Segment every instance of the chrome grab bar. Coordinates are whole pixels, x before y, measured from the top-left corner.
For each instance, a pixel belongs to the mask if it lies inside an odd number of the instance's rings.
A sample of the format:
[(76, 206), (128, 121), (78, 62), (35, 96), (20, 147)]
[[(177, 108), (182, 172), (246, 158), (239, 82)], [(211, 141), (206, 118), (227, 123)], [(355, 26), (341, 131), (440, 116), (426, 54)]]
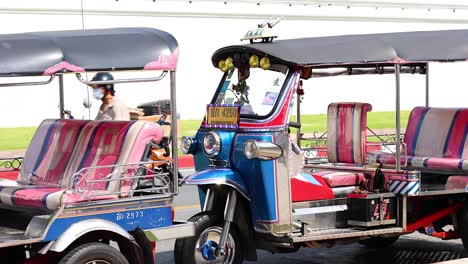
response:
[(77, 78), (80, 82), (89, 86), (94, 85), (114, 84), (125, 83), (147, 82), (153, 82), (162, 80), (166, 75), (169, 71), (163, 71), (160, 76), (156, 77), (143, 78), (125, 79), (118, 79), (106, 81), (88, 81), (83, 79), (80, 73), (75, 74)]
[(26, 82), (8, 83), (0, 83), (0, 87), (6, 87), (21, 86), (38, 85), (45, 85), (51, 83), (54, 79), (56, 75), (51, 75), (49, 79), (45, 81), (30, 82)]

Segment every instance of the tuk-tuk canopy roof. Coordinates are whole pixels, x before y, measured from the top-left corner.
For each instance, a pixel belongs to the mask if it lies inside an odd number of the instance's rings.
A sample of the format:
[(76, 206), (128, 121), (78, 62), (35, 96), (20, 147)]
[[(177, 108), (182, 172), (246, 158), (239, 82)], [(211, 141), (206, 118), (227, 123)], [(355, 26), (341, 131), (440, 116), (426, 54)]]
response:
[(167, 32), (151, 28), (115, 28), (111, 29), (78, 30), (68, 31), (42, 32), (0, 35), (0, 76), (51, 75), (56, 73), (119, 70), (173, 70), (177, 67), (178, 53), (178, 44), (175, 38)]
[(347, 67), (368, 65), (401, 63), (418, 64), (429, 62), (443, 62), (464, 60), (468, 59), (468, 30), (448, 30), (444, 31), (431, 31), (409, 32), (377, 34), (334, 36), (279, 40), (268, 43), (257, 43), (229, 46), (219, 49), (212, 56), (213, 65), (217, 67), (219, 61), (227, 58), (235, 53), (246, 53), (269, 57), (271, 61), (293, 66), (332, 67)]

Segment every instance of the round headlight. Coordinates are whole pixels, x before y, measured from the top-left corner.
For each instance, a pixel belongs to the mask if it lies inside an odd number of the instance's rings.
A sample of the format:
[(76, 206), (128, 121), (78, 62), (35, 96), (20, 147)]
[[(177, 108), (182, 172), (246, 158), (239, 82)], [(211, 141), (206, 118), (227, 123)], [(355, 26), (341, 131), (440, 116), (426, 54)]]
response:
[(221, 139), (219, 135), (215, 132), (211, 131), (206, 134), (205, 135), (203, 139), (203, 149), (205, 153), (206, 154), (210, 156), (215, 156), (219, 154), (221, 147)]
[(180, 147), (183, 154), (189, 154), (191, 147), (193, 143), (193, 140), (190, 138), (185, 136), (181, 138), (181, 143)]

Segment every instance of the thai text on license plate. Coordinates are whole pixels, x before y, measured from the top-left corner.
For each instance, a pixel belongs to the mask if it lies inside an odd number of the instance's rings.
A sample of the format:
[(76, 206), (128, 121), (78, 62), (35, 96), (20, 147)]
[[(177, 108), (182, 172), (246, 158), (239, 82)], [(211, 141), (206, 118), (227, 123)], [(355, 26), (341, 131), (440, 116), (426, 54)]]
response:
[(239, 105), (207, 105), (207, 123), (208, 127), (231, 128), (237, 128), (239, 123), (239, 115), (240, 109)]

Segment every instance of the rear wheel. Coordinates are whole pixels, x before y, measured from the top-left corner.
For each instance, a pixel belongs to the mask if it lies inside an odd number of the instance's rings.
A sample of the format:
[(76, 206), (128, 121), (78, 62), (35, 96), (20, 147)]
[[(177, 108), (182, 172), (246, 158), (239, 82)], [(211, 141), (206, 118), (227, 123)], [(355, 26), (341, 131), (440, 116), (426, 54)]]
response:
[(188, 220), (195, 223), (195, 236), (187, 238), (177, 239), (174, 248), (174, 258), (176, 264), (195, 263), (197, 264), (206, 263), (241, 264), (243, 260), (243, 254), (238, 232), (232, 224), (231, 226), (226, 245), (226, 251), (224, 256), (218, 256), (214, 253), (219, 242), (222, 231), (220, 224), (223, 224), (213, 212), (201, 212)]
[(59, 264), (129, 264), (128, 260), (116, 249), (106, 244), (97, 242), (90, 243), (84, 244), (75, 248), (69, 252), (60, 260)]
[(399, 236), (396, 236), (392, 237), (376, 237), (359, 241), (359, 243), (367, 247), (372, 248), (384, 248), (389, 246), (395, 242), (397, 239), (398, 241)]
[(467, 201), (466, 199), (464, 208), (460, 210), (459, 221), (458, 226), (459, 224), (459, 233), (460, 237), (462, 240), (463, 245), (465, 249), (465, 251), (468, 251), (468, 199)]

